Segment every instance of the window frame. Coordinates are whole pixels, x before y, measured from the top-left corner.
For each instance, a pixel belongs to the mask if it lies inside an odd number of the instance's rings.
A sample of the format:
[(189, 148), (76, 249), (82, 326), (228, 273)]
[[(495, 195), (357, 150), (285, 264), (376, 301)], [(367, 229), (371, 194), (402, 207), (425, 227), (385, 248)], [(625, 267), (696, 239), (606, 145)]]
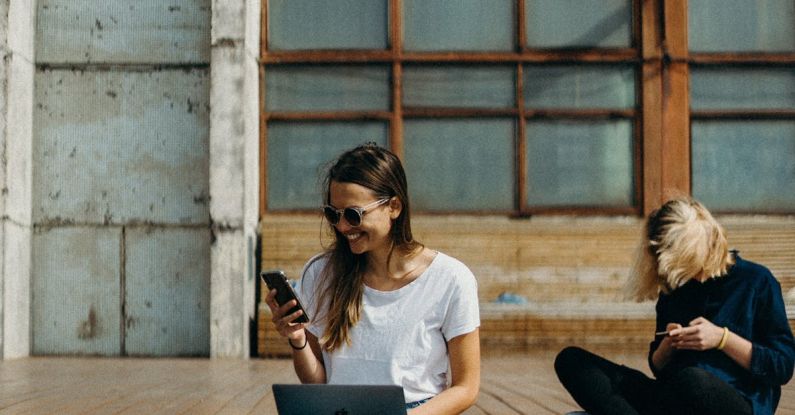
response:
[[(691, 195), (690, 138), (690, 118), (748, 116), (795, 118), (795, 111), (775, 111), (762, 114), (746, 114), (689, 112), (689, 69), (691, 64), (710, 65), (740, 64), (775, 65), (791, 65), (795, 63), (795, 53), (763, 54), (687, 53), (687, 0), (632, 0), (632, 42), (629, 48), (532, 49), (527, 47), (525, 22), (526, 0), (512, 0), (516, 15), (515, 50), (511, 52), (407, 52), (402, 50), (402, 0), (387, 0), (389, 29), (388, 50), (355, 50), (269, 51), (267, 47), (268, 23), (268, 0), (262, 3), (262, 15), (259, 71), (260, 83), (260, 175), (259, 216), (270, 212), (306, 212), (306, 209), (284, 210), (269, 210), (267, 196), (267, 124), (271, 121), (337, 121), (378, 120), (388, 123), (388, 147), (403, 159), (403, 122), (404, 118), (511, 117), (516, 121), (514, 210), (510, 211), (434, 211), (433, 214), (506, 214), (510, 216), (523, 217), (539, 214), (600, 215), (646, 215), (671, 195)], [(526, 132), (528, 122), (539, 119), (567, 119), (592, 120), (631, 119), (633, 127), (633, 201), (630, 207), (533, 207), (526, 204)], [(265, 73), (268, 66), (291, 64), (348, 64), (391, 64), (391, 111), (375, 111), (267, 112), (265, 107)], [(621, 110), (545, 110), (525, 108), (523, 93), (523, 67), (527, 64), (579, 64), (627, 64), (635, 67), (635, 107)], [(424, 63), (455, 64), (495, 64), (516, 65), (516, 106), (507, 109), (473, 108), (448, 109), (404, 107), (402, 101), (402, 74), (404, 65)]]

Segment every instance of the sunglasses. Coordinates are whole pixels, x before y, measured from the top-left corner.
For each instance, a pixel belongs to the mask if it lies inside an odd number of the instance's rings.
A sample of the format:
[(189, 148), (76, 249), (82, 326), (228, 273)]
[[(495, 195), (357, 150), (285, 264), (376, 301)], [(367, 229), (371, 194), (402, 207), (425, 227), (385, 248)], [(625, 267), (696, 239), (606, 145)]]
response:
[(323, 212), (326, 219), (331, 225), (337, 225), (343, 216), (351, 227), (357, 227), (361, 225), (364, 216), (367, 211), (386, 203), (391, 199), (389, 198), (384, 198), (375, 201), (362, 207), (347, 207), (343, 209), (337, 209), (329, 205), (323, 206)]

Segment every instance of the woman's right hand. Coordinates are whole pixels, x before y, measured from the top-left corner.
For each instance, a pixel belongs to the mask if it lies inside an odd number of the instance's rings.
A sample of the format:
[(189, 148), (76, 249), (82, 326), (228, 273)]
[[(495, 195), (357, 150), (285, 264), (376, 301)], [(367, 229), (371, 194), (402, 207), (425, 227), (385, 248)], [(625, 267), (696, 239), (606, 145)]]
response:
[[(666, 326), (666, 331), (669, 333), (674, 330), (680, 329), (684, 327), (677, 323), (668, 323)], [(672, 343), (673, 339), (671, 335), (670, 334), (663, 337), (661, 345), (665, 345), (665, 347), (672, 347)]]
[[(674, 349), (672, 342), (673, 338), (669, 335), (665, 335), (657, 348), (652, 355), (652, 363), (656, 369), (662, 369), (670, 360), (676, 349)], [(668, 323), (666, 326), (666, 331), (670, 333), (673, 330), (682, 328), (681, 324), (673, 323)]]
[(270, 309), (272, 316), (272, 321), (276, 329), (281, 336), (285, 337), (294, 344), (303, 344), (306, 340), (306, 335), (305, 331), (306, 323), (293, 323), (294, 320), (303, 314), (302, 309), (290, 314), (286, 314), (298, 303), (294, 300), (289, 301), (280, 307), (275, 299), (276, 290), (272, 289), (265, 298), (265, 302)]

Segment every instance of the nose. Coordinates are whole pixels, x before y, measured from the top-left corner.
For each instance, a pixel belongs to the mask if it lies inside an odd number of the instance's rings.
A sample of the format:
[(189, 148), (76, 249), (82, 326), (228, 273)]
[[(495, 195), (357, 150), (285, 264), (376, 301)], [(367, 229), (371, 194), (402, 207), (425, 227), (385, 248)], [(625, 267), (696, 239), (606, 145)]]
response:
[(335, 226), (335, 227), (339, 232), (344, 233), (349, 230), (353, 228), (350, 224), (345, 218), (346, 217), (342, 216), (339, 221)]

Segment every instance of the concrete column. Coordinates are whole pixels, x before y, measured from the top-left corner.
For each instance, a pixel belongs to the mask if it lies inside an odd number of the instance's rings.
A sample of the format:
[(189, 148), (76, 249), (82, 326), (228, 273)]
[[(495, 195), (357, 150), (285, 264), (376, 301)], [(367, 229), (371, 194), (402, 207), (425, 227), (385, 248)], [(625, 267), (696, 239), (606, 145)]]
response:
[(247, 358), (250, 354), (250, 323), (255, 316), (254, 291), (256, 281), (254, 253), (256, 238), (258, 208), (259, 88), (257, 57), (259, 53), (260, 0), (214, 0), (212, 5), (210, 115), (210, 211), (213, 235), (211, 253), (210, 355), (215, 358), (228, 357)]
[(0, 0), (0, 49), (2, 56), (0, 63), (0, 183), (0, 256), (0, 360), (26, 356), (30, 355), (30, 290), (32, 221), (31, 217), (32, 171), (32, 123), (34, 66), (35, 0)]

